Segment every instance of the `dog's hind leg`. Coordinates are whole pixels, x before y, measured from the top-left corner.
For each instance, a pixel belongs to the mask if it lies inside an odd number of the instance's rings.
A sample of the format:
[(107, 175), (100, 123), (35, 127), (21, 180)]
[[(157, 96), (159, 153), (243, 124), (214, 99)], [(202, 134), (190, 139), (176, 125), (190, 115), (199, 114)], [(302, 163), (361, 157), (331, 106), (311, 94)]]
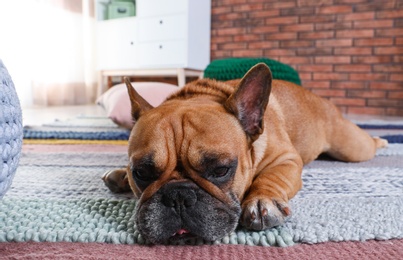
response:
[(378, 148), (386, 147), (388, 143), (387, 140), (376, 137), (372, 137), (366, 132), (350, 121), (340, 116), (340, 117), (334, 120), (332, 130), (329, 134), (328, 138), (330, 149), (326, 153), (335, 158), (343, 161), (352, 162), (359, 162), (372, 159), (375, 155)]
[(102, 179), (107, 187), (113, 192), (118, 193), (128, 192), (131, 191), (127, 175), (127, 172), (125, 168), (121, 168), (123, 169), (117, 169), (108, 171), (103, 175)]

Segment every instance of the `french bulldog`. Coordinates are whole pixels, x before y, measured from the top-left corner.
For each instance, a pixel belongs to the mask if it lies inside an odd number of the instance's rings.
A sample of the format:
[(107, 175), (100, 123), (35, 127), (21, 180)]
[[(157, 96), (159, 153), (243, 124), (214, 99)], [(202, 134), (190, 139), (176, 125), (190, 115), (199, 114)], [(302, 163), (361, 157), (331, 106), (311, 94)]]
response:
[(359, 162), (373, 159), (377, 149), (388, 145), (386, 140), (371, 136), (343, 117), (336, 107), (329, 101), (321, 98), (302, 87), (286, 81), (272, 79), (272, 73), (266, 65), (261, 63), (250, 69), (242, 79), (223, 82), (207, 79), (202, 79), (189, 83), (157, 107), (153, 107), (135, 91), (127, 78), (126, 83), (131, 103), (131, 113), (135, 124), (131, 131), (128, 148), (129, 162), (127, 168), (108, 171), (102, 179), (112, 191), (119, 192), (132, 190), (138, 198), (136, 213), (136, 224), (140, 234), (150, 242), (157, 244), (197, 237), (209, 241), (217, 240), (234, 231), (239, 224), (248, 229), (261, 230), (280, 225), (292, 214), (288, 203), (302, 187), (302, 167), (324, 153), (338, 160), (349, 162)]

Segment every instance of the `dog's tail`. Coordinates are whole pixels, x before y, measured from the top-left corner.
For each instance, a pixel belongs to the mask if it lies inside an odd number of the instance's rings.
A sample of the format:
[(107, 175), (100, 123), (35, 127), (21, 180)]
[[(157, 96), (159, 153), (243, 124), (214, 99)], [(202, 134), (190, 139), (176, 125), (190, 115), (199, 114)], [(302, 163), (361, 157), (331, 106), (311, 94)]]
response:
[(387, 147), (388, 145), (388, 141), (385, 139), (378, 137), (373, 137), (374, 141), (375, 141), (376, 147), (377, 149)]

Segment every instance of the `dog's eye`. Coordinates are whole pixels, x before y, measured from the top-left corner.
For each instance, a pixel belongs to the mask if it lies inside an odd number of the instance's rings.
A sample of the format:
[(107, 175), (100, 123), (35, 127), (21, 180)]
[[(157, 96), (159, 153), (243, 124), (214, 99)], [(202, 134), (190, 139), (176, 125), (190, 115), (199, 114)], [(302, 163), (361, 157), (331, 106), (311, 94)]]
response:
[(156, 178), (156, 176), (146, 169), (140, 168), (133, 170), (133, 175), (134, 179), (141, 181), (146, 182), (154, 181)]
[(225, 177), (228, 173), (230, 168), (226, 167), (218, 167), (214, 169), (214, 177), (219, 178)]

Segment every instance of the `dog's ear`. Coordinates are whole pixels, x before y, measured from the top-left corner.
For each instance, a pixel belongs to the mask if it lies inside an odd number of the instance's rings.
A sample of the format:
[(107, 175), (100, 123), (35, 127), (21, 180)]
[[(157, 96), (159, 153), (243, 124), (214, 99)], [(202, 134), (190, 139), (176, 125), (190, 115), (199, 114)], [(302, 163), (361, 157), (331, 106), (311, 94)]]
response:
[(137, 121), (140, 116), (145, 112), (153, 108), (153, 106), (148, 103), (143, 97), (141, 97), (131, 84), (129, 79), (126, 77), (124, 77), (125, 84), (126, 84), (131, 104), (131, 114), (134, 121)]
[(226, 109), (235, 115), (238, 119), (247, 135), (251, 138), (253, 143), (263, 131), (264, 127), (263, 117), (267, 106), (271, 90), (272, 78), (272, 73), (265, 63), (259, 63), (250, 69), (241, 80), (235, 91), (228, 99), (225, 104)]

